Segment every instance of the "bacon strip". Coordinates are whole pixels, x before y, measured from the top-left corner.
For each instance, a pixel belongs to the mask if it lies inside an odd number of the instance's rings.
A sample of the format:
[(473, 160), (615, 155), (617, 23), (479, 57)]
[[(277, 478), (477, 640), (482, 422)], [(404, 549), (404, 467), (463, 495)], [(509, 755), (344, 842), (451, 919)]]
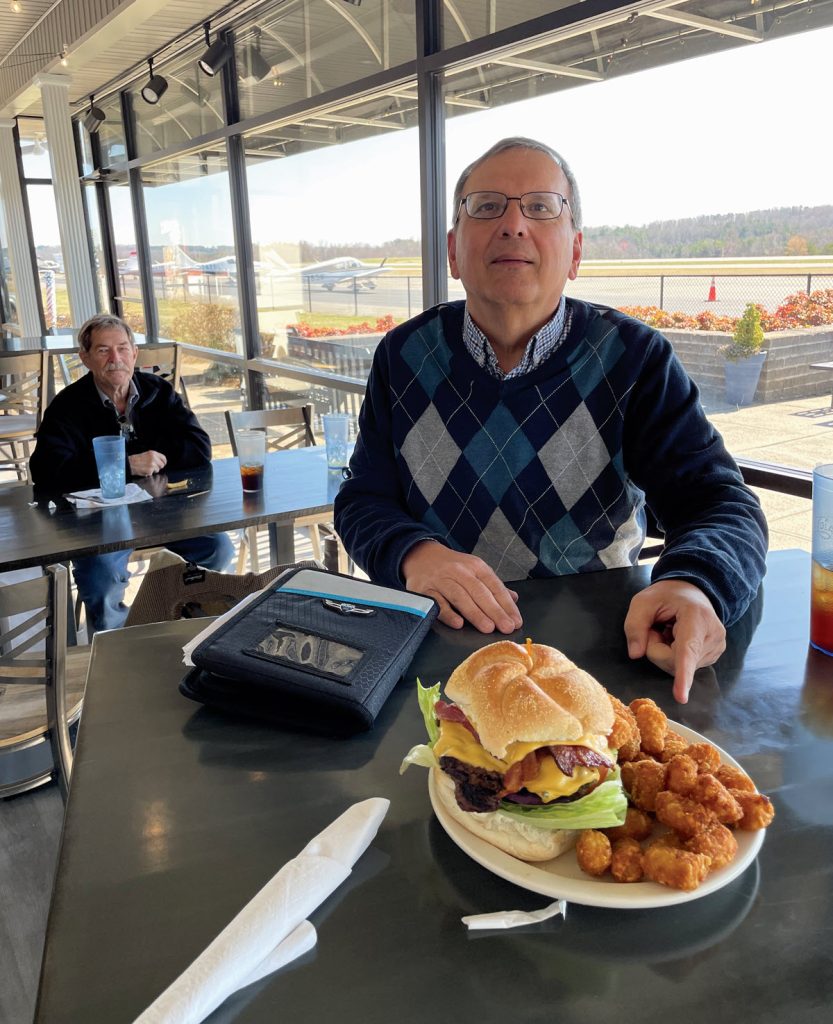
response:
[(474, 737), (478, 743), (480, 742), (478, 734), (463, 712), (457, 705), (449, 703), (441, 699), (434, 704), (434, 712), (435, 716), (438, 721), (447, 721), (463, 725)]
[(613, 765), (611, 761), (597, 752), (584, 746), (566, 745), (552, 745), (547, 748), (552, 755), (560, 770), (567, 776), (572, 777), (574, 768), (578, 765), (590, 768), (601, 768), (610, 769)]
[(529, 753), (521, 760), (512, 765), (504, 775), (501, 795), (504, 795), (517, 792), (525, 786), (527, 782), (536, 777), (539, 772), (538, 750)]

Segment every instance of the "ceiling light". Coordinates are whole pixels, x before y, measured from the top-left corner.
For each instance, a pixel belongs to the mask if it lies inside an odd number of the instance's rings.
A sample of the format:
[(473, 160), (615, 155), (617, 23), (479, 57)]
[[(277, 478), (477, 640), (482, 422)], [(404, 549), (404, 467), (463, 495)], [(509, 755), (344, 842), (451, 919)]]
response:
[(84, 118), (83, 123), (89, 134), (97, 133), (102, 123), (106, 120), (106, 116), (101, 108), (96, 107), (94, 103), (94, 97), (90, 96), (90, 107)]
[(10, 11), (13, 13), (20, 13), (22, 10), (22, 5), (19, 0), (13, 0), (10, 4)]
[(149, 58), (148, 62), (149, 70), (149, 80), (141, 89), (142, 98), (148, 103), (152, 105), (156, 104), (168, 88), (168, 82), (164, 77), (158, 74), (154, 74), (153, 67), (153, 58)]
[(232, 54), (231, 48), (218, 36), (212, 44), (210, 40), (210, 23), (206, 22), (204, 26), (205, 38), (208, 49), (198, 61), (199, 66), (204, 73), (210, 76), (214, 76), (228, 61)]
[(65, 67), (68, 66), (69, 60), (68, 49), (65, 43), (60, 54), (61, 60), (61, 65)]

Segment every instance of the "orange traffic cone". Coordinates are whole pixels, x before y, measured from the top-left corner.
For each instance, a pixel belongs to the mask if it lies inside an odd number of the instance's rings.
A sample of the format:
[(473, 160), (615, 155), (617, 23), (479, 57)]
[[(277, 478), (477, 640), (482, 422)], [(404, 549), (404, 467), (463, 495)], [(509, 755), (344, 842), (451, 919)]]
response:
[(716, 278), (712, 277), (711, 282), (709, 289), (707, 301), (712, 302), (716, 301), (716, 290), (715, 279)]

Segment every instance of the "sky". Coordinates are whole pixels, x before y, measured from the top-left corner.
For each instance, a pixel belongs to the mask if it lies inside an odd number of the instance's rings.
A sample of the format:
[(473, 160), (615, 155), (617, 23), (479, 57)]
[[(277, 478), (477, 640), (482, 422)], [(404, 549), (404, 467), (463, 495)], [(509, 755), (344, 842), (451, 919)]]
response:
[[(501, 137), (520, 134), (538, 138), (560, 151), (572, 166), (581, 187), (585, 226), (643, 224), (649, 221), (795, 205), (807, 206), (833, 203), (833, 143), (828, 122), (833, 27), (732, 50), (487, 111), (455, 117), (447, 122), (447, 192), (464, 166)], [(258, 243), (304, 239), (315, 242), (381, 242), (398, 237), (417, 238), (420, 232), (417, 132), (411, 129), (252, 167), (248, 173), (253, 240)], [(213, 175), (187, 183), (146, 191), (151, 244), (230, 245), (232, 241), (226, 175)], [(58, 240), (54, 217), (32, 210), (36, 245)]]

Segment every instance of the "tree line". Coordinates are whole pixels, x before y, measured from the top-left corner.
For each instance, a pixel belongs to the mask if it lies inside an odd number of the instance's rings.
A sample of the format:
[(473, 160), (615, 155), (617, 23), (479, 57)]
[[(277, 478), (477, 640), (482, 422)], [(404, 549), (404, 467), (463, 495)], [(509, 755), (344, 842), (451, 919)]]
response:
[(670, 258), (717, 258), (721, 257), (833, 255), (833, 205), (811, 207), (788, 207), (720, 215), (702, 215), (697, 217), (652, 222), (638, 227), (633, 225), (589, 227), (584, 230), (584, 259)]

